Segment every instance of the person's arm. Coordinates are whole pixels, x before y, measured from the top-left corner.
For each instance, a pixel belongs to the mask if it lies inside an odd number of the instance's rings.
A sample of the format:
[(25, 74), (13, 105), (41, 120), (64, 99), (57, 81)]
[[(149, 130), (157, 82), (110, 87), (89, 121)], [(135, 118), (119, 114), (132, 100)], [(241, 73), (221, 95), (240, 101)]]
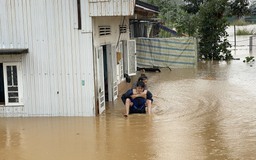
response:
[(139, 97), (141, 97), (146, 98), (147, 92), (147, 90), (145, 90), (141, 93), (137, 93), (136, 89), (133, 89), (133, 95), (131, 95), (131, 99), (132, 97), (133, 99)]

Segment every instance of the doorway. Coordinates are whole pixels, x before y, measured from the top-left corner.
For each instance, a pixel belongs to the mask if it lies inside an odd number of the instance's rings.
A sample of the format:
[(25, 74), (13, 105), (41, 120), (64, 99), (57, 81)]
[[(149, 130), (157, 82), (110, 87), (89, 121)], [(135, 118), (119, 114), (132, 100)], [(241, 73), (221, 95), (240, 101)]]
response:
[(5, 97), (4, 94), (5, 96), (4, 91), (4, 82), (3, 67), (3, 63), (0, 63), (0, 105), (4, 105), (5, 103)]
[(109, 94), (108, 89), (109, 91), (108, 86), (109, 86), (108, 83), (109, 79), (108, 78), (108, 62), (107, 45), (103, 45), (102, 48), (103, 46), (103, 60), (104, 76), (104, 80), (105, 96), (105, 100), (108, 101), (109, 101)]

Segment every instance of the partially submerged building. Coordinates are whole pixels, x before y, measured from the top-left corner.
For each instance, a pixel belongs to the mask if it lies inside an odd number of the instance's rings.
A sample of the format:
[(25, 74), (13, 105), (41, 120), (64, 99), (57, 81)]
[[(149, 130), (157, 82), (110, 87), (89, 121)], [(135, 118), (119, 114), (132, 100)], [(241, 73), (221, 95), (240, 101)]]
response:
[(125, 75), (136, 75), (137, 65), (136, 56), (136, 37), (140, 37), (140, 34), (147, 37), (151, 37), (155, 35), (150, 25), (145, 25), (144, 20), (154, 22), (158, 12), (158, 8), (140, 1), (130, 0), (54, 0), (0, 0), (0, 117), (35, 116), (94, 116), (103, 113), (106, 101), (116, 101), (118, 93), (118, 85), (125, 80)]
[(124, 74), (126, 68), (131, 74), (136, 72), (135, 65), (129, 62), (129, 56), (134, 56), (136, 49), (134, 40), (130, 40), (129, 29), (129, 18), (134, 15), (135, 4), (135, 0), (71, 0), (67, 1), (39, 0), (25, 0), (21, 1), (11, 0), (0, 0), (0, 117), (19, 116), (94, 116), (101, 113), (105, 110), (105, 102), (117, 99), (118, 83), (124, 80)]

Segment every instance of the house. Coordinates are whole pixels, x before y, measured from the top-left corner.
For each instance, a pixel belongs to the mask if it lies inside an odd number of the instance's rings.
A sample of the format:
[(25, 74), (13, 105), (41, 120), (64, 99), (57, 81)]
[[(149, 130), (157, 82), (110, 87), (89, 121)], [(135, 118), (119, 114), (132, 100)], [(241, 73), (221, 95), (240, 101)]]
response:
[(35, 116), (94, 116), (102, 113), (105, 109), (105, 101), (114, 101), (117, 97), (117, 84), (124, 80), (124, 73), (135, 74), (136, 68), (136, 62), (129, 59), (134, 59), (136, 50), (135, 40), (130, 40), (129, 25), (129, 18), (134, 15), (135, 4), (135, 0), (44, 0), (0, 0), (0, 117)]

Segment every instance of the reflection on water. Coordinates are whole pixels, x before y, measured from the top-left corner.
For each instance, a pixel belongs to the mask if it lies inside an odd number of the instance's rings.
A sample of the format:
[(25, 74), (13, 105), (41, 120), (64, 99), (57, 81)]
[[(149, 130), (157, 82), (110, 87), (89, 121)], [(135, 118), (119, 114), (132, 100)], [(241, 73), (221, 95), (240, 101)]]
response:
[(219, 62), (199, 62), (197, 69), (162, 69), (162, 73), (146, 73), (149, 77), (149, 88), (154, 94), (154, 106), (152, 115), (130, 115), (127, 119), (122, 116), (124, 109), (123, 105), (120, 100), (109, 105), (107, 110), (102, 116), (96, 117), (66, 117), (44, 118), (0, 118), (0, 160), (83, 160), (87, 159), (94, 160), (145, 160), (201, 160), (252, 159), (256, 159), (256, 98), (255, 86), (256, 78), (256, 72), (254, 64), (250, 65), (242, 62), (243, 58), (249, 53), (237, 51), (236, 56), (242, 58), (239, 60), (235, 60), (228, 62), (223, 61)]

